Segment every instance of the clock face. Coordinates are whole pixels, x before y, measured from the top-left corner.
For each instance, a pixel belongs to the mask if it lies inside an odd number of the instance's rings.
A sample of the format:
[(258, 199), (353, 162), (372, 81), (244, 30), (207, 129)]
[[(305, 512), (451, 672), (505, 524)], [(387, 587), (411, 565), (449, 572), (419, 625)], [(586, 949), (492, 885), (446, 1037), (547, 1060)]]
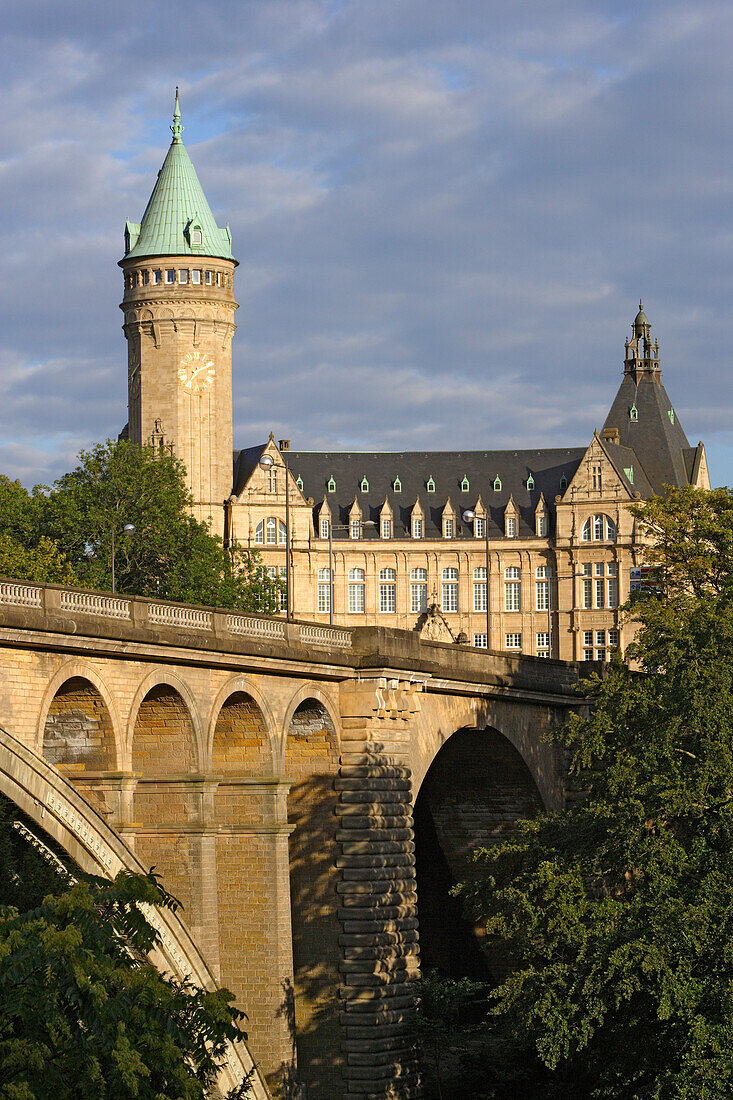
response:
[(178, 373), (179, 379), (184, 388), (190, 392), (199, 394), (212, 385), (215, 375), (215, 369), (213, 361), (207, 354), (200, 351), (193, 351), (186, 354), (180, 362)]

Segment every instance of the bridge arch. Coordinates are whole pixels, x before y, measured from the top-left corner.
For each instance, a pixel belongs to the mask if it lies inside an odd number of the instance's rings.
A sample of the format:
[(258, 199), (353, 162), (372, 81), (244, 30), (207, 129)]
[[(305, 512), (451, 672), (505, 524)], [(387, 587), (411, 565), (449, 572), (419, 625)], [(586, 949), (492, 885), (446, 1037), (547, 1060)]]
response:
[(182, 679), (166, 669), (155, 669), (148, 674), (139, 685), (132, 702), (127, 725), (125, 750), (127, 770), (132, 770), (135, 732), (142, 705), (154, 689), (168, 688), (180, 697), (185, 706), (191, 726), (193, 757), (191, 770), (203, 771), (205, 755), (200, 717), (196, 701), (190, 689)]
[(246, 765), (248, 770), (254, 768), (268, 774), (275, 774), (277, 770), (278, 750), (277, 727), (269, 702), (251, 678), (239, 675), (231, 678), (219, 691), (211, 707), (207, 725), (206, 752), (206, 770), (216, 771), (229, 769), (223, 757), (226, 753), (217, 751), (217, 730), (223, 735), (222, 711), (229, 705), (240, 710), (239, 715), (231, 714), (233, 721), (225, 724), (231, 727), (238, 716), (244, 730), (251, 735), (263, 735), (259, 754), (249, 753)]
[(281, 772), (285, 765), (289, 735), (293, 726), (293, 720), (298, 710), (310, 700), (315, 701), (324, 711), (331, 729), (334, 745), (337, 751), (341, 741), (338, 704), (326, 693), (313, 683), (306, 683), (297, 690), (291, 698), (286, 709), (280, 736), (278, 767)]
[[(145, 873), (145, 868), (122, 839), (59, 771), (34, 751), (0, 728), (0, 792), (17, 806), (44, 832), (51, 836), (80, 868), (89, 873), (112, 878), (123, 868), (136, 873)], [(154, 913), (152, 921), (160, 933), (161, 943), (150, 958), (155, 965), (180, 977), (188, 977), (201, 987), (212, 989), (217, 985), (213, 976), (180, 917), (162, 909)], [(220, 1083), (226, 1090), (232, 1087), (247, 1073), (253, 1071), (253, 1094), (257, 1100), (269, 1100), (270, 1095), (245, 1043), (228, 1048), (226, 1061), (221, 1070)]]
[(482, 950), (482, 929), (473, 927), (464, 917), (461, 902), (451, 896), (450, 890), (457, 882), (468, 881), (481, 873), (471, 856), (478, 847), (489, 847), (510, 836), (519, 819), (534, 816), (546, 807), (531, 760), (522, 752), (521, 740), (490, 725), (475, 724), (458, 729), (443, 741), (421, 781), (414, 805), (415, 856), (422, 967), (426, 970), (436, 969), (452, 979), (467, 976), (482, 981), (500, 976), (507, 961)]
[[(120, 770), (123, 753), (123, 742), (122, 729), (115, 704), (107, 685), (92, 666), (78, 658), (63, 663), (48, 683), (42, 698), (35, 738), (35, 748), (40, 755), (44, 756), (44, 742), (50, 713), (55, 702), (66, 685), (71, 685), (70, 690), (78, 695), (83, 691), (82, 684), (88, 685), (105, 711), (95, 708), (91, 700), (77, 699), (78, 709), (87, 719), (87, 734), (96, 732), (90, 727), (97, 726), (97, 733), (102, 735), (93, 739), (101, 741), (100, 751), (95, 754), (95, 763), (99, 765), (98, 770)], [(84, 729), (80, 729), (81, 740), (86, 740), (88, 749), (90, 737), (83, 738)], [(92, 708), (98, 711), (95, 715)]]

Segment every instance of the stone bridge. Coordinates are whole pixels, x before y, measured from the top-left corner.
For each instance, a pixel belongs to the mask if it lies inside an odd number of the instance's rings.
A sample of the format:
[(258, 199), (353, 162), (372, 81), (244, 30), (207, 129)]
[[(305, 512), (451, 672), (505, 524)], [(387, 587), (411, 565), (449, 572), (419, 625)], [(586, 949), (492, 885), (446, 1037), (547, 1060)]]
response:
[(451, 883), (471, 873), (470, 852), (540, 806), (554, 807), (565, 798), (560, 752), (542, 737), (577, 706), (578, 666), (421, 640), (416, 633), (367, 627), (346, 629), (62, 588), (0, 580), (0, 789), (84, 868), (111, 875), (121, 866), (155, 866), (184, 907), (183, 922), (166, 917), (162, 964), (205, 983), (225, 983), (249, 1015), (249, 1051), (231, 1056), (230, 1078), (254, 1060), (258, 1068), (257, 1096), (296, 1078), (308, 1099), (415, 1097), (419, 1091), (404, 1034), (420, 940), (424, 962), (457, 974), (489, 965), (447, 892)]

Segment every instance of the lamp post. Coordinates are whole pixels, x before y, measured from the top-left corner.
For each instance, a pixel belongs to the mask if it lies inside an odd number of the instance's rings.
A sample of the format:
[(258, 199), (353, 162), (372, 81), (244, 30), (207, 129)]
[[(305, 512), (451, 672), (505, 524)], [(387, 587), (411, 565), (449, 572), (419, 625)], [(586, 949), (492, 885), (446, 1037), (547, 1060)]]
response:
[[(486, 641), (487, 649), (489, 648), (490, 628), (489, 589), (489, 544), (488, 521), (488, 511), (484, 517), (485, 553), (486, 591)], [(474, 521), (478, 518), (473, 510), (467, 509), (461, 514), (464, 522), (469, 523)]]
[[(116, 590), (115, 585), (115, 532), (114, 527), (111, 530), (111, 589), (113, 596)], [(125, 524), (122, 530), (122, 535), (129, 535), (134, 534), (136, 529), (133, 524)]]
[[(291, 621), (293, 617), (291, 594), (291, 578), (290, 545), (291, 541), (290, 530), (289, 495), (289, 469), (287, 460), (280, 451), (283, 461), (281, 467), (285, 472), (285, 515), (286, 537), (286, 620)], [(279, 467), (270, 454), (263, 454), (259, 460), (259, 466), (266, 470)]]
[[(332, 534), (333, 530), (350, 530), (350, 525), (334, 525), (329, 518), (328, 524), (329, 536), (329, 623), (333, 626), (334, 602), (334, 585), (333, 562), (333, 553)], [(376, 527), (376, 522), (371, 520), (361, 522), (361, 527)]]

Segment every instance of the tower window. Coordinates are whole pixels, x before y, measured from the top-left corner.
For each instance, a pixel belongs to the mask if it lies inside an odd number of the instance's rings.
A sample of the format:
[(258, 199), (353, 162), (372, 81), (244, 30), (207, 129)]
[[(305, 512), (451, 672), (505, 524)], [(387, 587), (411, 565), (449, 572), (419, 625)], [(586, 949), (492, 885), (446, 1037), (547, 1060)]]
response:
[(674, 409), (669, 409), (668, 414), (669, 419), (671, 424), (674, 425), (675, 419)]
[(200, 228), (193, 228), (191, 235), (191, 242), (192, 246), (202, 246), (202, 232)]
[(633, 484), (634, 482), (634, 470), (633, 465), (629, 467), (624, 469), (624, 473), (630, 483)]
[(153, 271), (153, 284), (157, 285), (162, 283), (162, 271)]
[(535, 485), (533, 477), (530, 473), (527, 479), (526, 486), (527, 490), (530, 491), (534, 489)]
[(222, 284), (222, 277), (221, 272), (217, 272), (217, 286), (221, 286)]
[(166, 284), (171, 284), (175, 282), (175, 270), (171, 269), (167, 269), (165, 275), (165, 280)]
[(197, 269), (191, 271), (191, 282), (194, 284), (201, 284), (201, 271)]
[(189, 274), (187, 269), (180, 269), (178, 273), (179, 283), (183, 285), (188, 284), (189, 278)]
[(212, 285), (213, 279), (213, 272), (209, 270), (210, 271), (205, 271), (205, 285)]
[(142, 279), (143, 285), (148, 285), (150, 280), (150, 273), (147, 269), (143, 273), (143, 277)]
[(304, 484), (300, 474), (296, 480), (296, 484), (298, 488), (298, 489), (302, 491), (304, 487)]
[(567, 488), (568, 483), (565, 475), (563, 474), (560, 480), (560, 490), (562, 494)]
[(634, 422), (638, 421), (638, 412), (637, 408), (634, 403), (631, 407), (629, 411), (629, 419)]

